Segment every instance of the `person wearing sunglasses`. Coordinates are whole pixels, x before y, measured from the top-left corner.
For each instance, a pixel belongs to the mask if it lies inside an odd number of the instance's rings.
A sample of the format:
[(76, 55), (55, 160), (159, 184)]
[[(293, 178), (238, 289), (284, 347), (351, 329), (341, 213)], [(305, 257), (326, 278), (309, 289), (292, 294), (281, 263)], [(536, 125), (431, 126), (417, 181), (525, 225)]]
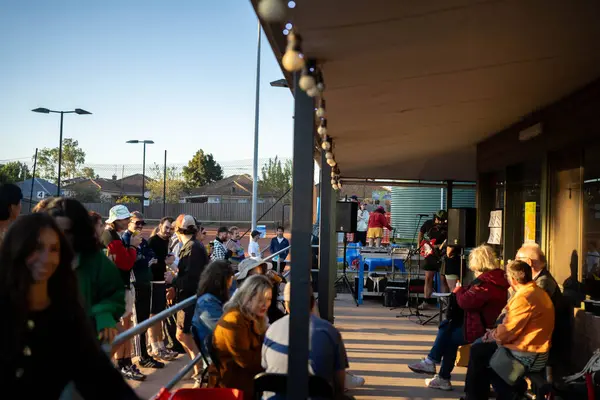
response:
[[(146, 224), (143, 216), (139, 211), (133, 211), (127, 229), (123, 236), (123, 240), (126, 246), (130, 246), (134, 238), (141, 237), (141, 240), (136, 249), (136, 260), (132, 269), (135, 278), (134, 285), (136, 295), (135, 298), (135, 314), (137, 325), (150, 317), (151, 307), (151, 284), (153, 277), (152, 268), (158, 261), (149, 245), (147, 240), (142, 237), (142, 233), (143, 229)], [(139, 366), (145, 368), (163, 368), (165, 364), (153, 358), (148, 353), (146, 342), (146, 331), (139, 334), (140, 342), (140, 355)]]

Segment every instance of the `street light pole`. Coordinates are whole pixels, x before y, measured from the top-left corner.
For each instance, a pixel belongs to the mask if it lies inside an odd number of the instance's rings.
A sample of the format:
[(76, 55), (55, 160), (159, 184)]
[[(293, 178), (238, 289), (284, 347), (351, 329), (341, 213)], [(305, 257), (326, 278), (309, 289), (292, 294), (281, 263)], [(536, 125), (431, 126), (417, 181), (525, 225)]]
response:
[(259, 130), (259, 116), (260, 94), (260, 71), (261, 49), (261, 25), (259, 19), (258, 24), (258, 33), (257, 56), (256, 79), (255, 110), (254, 142), (253, 176), (252, 199), (252, 208), (251, 225), (253, 231), (257, 229), (257, 214), (258, 192), (258, 152)]
[(67, 111), (59, 111), (51, 110), (47, 108), (38, 108), (31, 110), (34, 112), (47, 114), (52, 113), (60, 113), (60, 132), (59, 153), (58, 166), (57, 189), (57, 197), (60, 197), (61, 193), (60, 191), (61, 187), (61, 181), (62, 159), (63, 135), (63, 124), (64, 114), (68, 114), (73, 113), (80, 115), (89, 115), (93, 113), (87, 111), (83, 109), (77, 108), (73, 110)]
[(144, 213), (145, 207), (145, 198), (146, 200), (145, 191), (145, 174), (146, 154), (146, 143), (144, 140), (143, 147), (143, 163), (142, 184), (142, 205), (141, 210), (142, 208), (142, 213)]
[(61, 179), (62, 155), (63, 141), (63, 124), (64, 112), (60, 112), (60, 132), (59, 151), (58, 168), (57, 189), (57, 197), (60, 197)]
[(151, 140), (129, 140), (125, 143), (132, 144), (137, 144), (142, 143), (143, 145), (143, 162), (142, 185), (142, 204), (141, 208), (142, 212), (143, 213), (145, 209), (145, 198), (146, 200), (145, 191), (145, 175), (146, 153), (146, 145), (149, 144), (153, 144), (155, 143)]

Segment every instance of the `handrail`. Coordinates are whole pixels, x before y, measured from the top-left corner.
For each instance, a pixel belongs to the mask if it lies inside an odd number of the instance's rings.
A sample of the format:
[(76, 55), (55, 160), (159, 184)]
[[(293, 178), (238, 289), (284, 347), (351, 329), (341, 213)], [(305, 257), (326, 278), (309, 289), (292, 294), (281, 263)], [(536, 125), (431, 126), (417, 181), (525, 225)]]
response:
[(193, 368), (197, 364), (202, 360), (202, 353), (198, 353), (198, 354), (191, 362), (187, 364), (151, 399), (170, 398), (169, 394), (170, 390), (174, 388)]
[[(117, 335), (115, 339), (111, 345), (113, 348), (123, 343), (134, 336), (141, 333), (151, 327), (174, 314), (182, 309), (193, 305), (197, 299), (197, 295), (194, 295), (178, 303), (142, 322), (129, 329), (128, 330)], [(291, 245), (283, 249), (266, 257), (261, 261), (267, 261), (280, 254), (290, 249)]]

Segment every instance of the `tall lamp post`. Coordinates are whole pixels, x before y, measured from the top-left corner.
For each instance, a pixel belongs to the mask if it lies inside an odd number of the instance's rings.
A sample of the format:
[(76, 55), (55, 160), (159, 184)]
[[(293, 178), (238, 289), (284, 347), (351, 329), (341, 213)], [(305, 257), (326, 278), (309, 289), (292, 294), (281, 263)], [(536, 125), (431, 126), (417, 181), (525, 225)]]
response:
[(74, 110), (62, 111), (51, 110), (47, 108), (37, 108), (32, 110), (34, 112), (46, 114), (52, 113), (56, 113), (60, 114), (60, 130), (59, 153), (58, 167), (57, 190), (57, 197), (61, 196), (61, 174), (62, 158), (63, 136), (63, 118), (64, 114), (68, 114), (73, 113), (80, 115), (88, 115), (92, 114), (92, 113), (82, 109), (78, 108)]
[(145, 198), (146, 200), (145, 191), (145, 172), (146, 150), (146, 145), (149, 144), (153, 144), (155, 143), (151, 140), (129, 140), (125, 143), (132, 144), (138, 144), (142, 143), (143, 145), (143, 162), (142, 185), (142, 204), (141, 208), (143, 214), (145, 207)]
[(253, 167), (253, 186), (252, 191), (251, 224), (251, 228), (254, 232), (257, 228), (258, 180), (258, 152), (259, 130), (259, 117), (260, 95), (260, 77), (261, 55), (261, 32), (262, 28), (259, 20), (258, 22), (257, 55), (256, 77), (255, 104), (254, 138)]

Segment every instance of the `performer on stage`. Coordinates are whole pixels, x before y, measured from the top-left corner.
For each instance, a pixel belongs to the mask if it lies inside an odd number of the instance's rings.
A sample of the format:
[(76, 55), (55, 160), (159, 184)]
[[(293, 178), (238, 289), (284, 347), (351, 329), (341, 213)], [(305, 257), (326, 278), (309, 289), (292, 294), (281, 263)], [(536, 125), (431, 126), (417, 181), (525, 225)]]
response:
[(433, 282), (435, 274), (440, 270), (442, 255), (441, 247), (443, 247), (447, 238), (447, 212), (444, 210), (440, 210), (434, 216), (433, 220), (427, 220), (421, 227), (418, 238), (418, 242), (421, 249), (421, 253), (425, 258), (424, 268), (425, 276), (424, 294), (425, 300), (422, 306), (426, 306), (428, 300), (433, 292)]
[(369, 247), (373, 247), (375, 241), (376, 247), (381, 247), (381, 243), (383, 236), (384, 231), (383, 230), (384, 227), (391, 231), (394, 230), (389, 223), (385, 214), (385, 210), (381, 205), (377, 209), (370, 214), (368, 224), (367, 238)]

